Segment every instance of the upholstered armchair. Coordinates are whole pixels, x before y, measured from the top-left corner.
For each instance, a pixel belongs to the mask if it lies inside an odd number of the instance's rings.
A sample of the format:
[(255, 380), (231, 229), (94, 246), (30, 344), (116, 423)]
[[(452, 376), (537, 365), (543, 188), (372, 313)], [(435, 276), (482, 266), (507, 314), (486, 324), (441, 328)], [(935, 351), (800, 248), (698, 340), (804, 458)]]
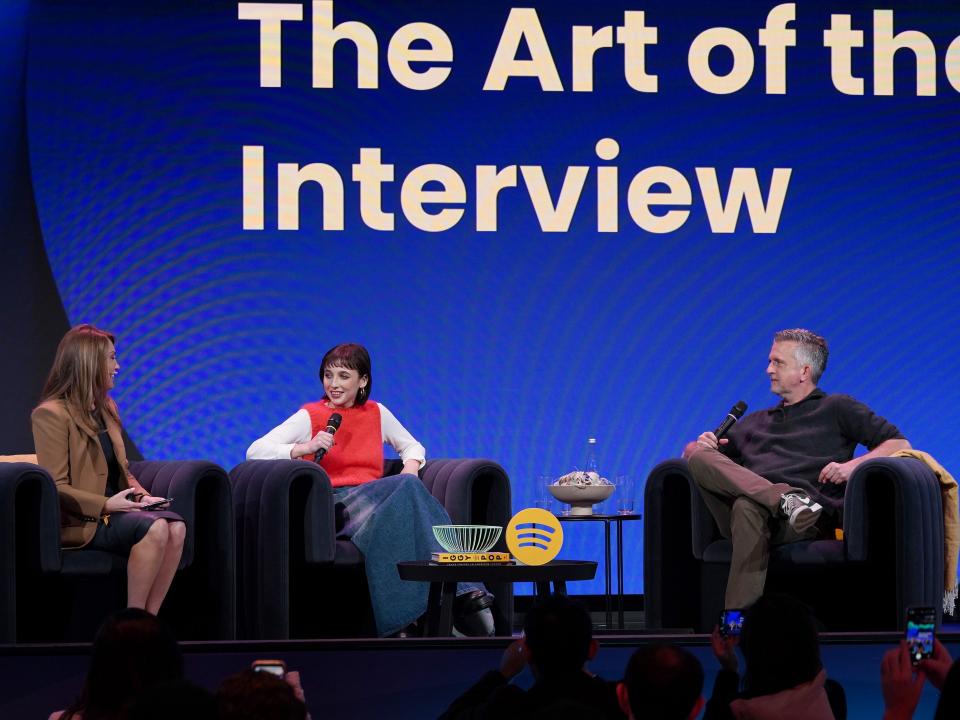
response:
[[(878, 458), (862, 463), (849, 480), (844, 501), (842, 540), (830, 538), (773, 547), (766, 588), (792, 593), (811, 605), (827, 630), (902, 630), (907, 606), (933, 606), (941, 613), (944, 576), (944, 536), (940, 486), (936, 476), (920, 461), (908, 458)], [(646, 622), (648, 628), (690, 628), (709, 633), (722, 609), (731, 549), (730, 541), (722, 538), (689, 473), (685, 460), (669, 460), (654, 467), (645, 487), (644, 580)]]
[[(83, 549), (60, 549), (60, 511), (55, 482), (43, 468), (31, 462), (0, 462), (0, 643), (89, 641), (106, 615), (126, 605), (126, 558), (109, 553)], [(236, 611), (234, 525), (230, 482), (223, 468), (205, 461), (131, 462), (130, 469), (141, 484), (154, 495), (174, 498), (171, 508), (185, 518), (187, 531), (180, 568), (161, 611), (161, 617), (170, 622), (179, 639), (234, 639)]]
[[(251, 460), (238, 465), (230, 473), (234, 488), (239, 554), (238, 584), (240, 596), (239, 631), (241, 638), (260, 639), (368, 636), (375, 634), (362, 555), (353, 543), (335, 536), (335, 505), (328, 476), (316, 463), (299, 460)], [(505, 526), (511, 517), (510, 479), (497, 463), (480, 459), (439, 459), (428, 461), (420, 473), (421, 481), (446, 509), (454, 524), (487, 524)], [(513, 593), (510, 582), (487, 588), (497, 597), (493, 609), (497, 634), (511, 634)], [(386, 461), (383, 476), (400, 473), (402, 464), (397, 460)], [(495, 549), (506, 549), (503, 537)]]

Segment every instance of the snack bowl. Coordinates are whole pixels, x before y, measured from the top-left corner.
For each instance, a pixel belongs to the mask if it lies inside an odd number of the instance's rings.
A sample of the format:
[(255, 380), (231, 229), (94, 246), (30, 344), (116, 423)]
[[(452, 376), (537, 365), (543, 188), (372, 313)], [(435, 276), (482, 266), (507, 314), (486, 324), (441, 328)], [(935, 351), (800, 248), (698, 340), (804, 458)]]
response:
[(594, 505), (608, 499), (616, 487), (611, 484), (585, 485), (572, 484), (562, 485), (552, 484), (548, 486), (550, 493), (558, 500), (571, 506), (570, 515), (592, 515)]
[(488, 551), (496, 544), (502, 532), (502, 527), (486, 525), (439, 525), (432, 528), (435, 537), (445, 551), (452, 553), (482, 553)]

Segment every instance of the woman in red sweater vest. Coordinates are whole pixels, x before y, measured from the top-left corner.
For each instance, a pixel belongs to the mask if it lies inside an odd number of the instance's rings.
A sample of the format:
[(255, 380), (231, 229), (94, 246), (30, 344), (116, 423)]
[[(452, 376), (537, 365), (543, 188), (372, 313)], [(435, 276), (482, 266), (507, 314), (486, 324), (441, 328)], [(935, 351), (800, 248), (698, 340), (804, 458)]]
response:
[[(246, 459), (301, 459), (317, 461), (329, 476), (337, 503), (344, 505), (345, 526), (337, 528), (338, 538), (349, 537), (365, 556), (365, 567), (378, 634), (384, 636), (400, 632), (426, 612), (427, 588), (421, 583), (404, 582), (397, 577), (396, 562), (429, 558), (432, 552), (441, 550), (432, 534), (432, 526), (451, 523), (444, 507), (429, 493), (417, 475), (425, 463), (425, 450), (384, 405), (369, 400), (373, 374), (369, 354), (362, 345), (341, 343), (327, 352), (321, 362), (320, 373), (324, 389), (324, 399), (303, 405), (302, 409), (249, 446)], [(493, 634), (492, 596), (478, 585), (461, 584), (457, 600), (458, 629), (467, 634)], [(403, 461), (403, 474), (383, 478), (383, 443), (390, 443)], [(334, 436), (326, 429), (333, 414), (342, 418)]]

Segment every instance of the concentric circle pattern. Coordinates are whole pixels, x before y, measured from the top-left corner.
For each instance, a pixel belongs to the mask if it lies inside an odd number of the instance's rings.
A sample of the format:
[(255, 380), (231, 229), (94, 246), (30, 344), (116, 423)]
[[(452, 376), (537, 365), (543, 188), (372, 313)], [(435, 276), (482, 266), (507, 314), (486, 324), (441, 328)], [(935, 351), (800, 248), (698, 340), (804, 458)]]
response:
[[(545, 92), (536, 77), (511, 77), (502, 91), (482, 89), (512, 4), (336, 0), (334, 20), (365, 22), (377, 35), (377, 89), (358, 89), (356, 51), (345, 43), (334, 52), (334, 88), (313, 88), (310, 3), (303, 3), (305, 20), (282, 23), (282, 87), (260, 88), (259, 24), (238, 19), (236, 2), (37, 1), (30, 31), (27, 95), (30, 160), (43, 235), (55, 280), (71, 323), (92, 322), (116, 332), (121, 370), (115, 395), (134, 441), (148, 458), (209, 458), (229, 468), (243, 460), (247, 445), (320, 394), (317, 365), (324, 351), (339, 341), (363, 342), (372, 352), (376, 393), (435, 457), (491, 457), (508, 469), (515, 509), (534, 504), (540, 474), (556, 476), (582, 464), (586, 438), (597, 437), (602, 474), (643, 476), (744, 398), (753, 410), (773, 403), (763, 374), (771, 335), (780, 327), (809, 326), (829, 338), (832, 353), (823, 388), (854, 394), (899, 425), (913, 442), (954, 468), (960, 461), (950, 430), (960, 400), (954, 376), (959, 272), (957, 93), (941, 78), (937, 97), (915, 97), (909, 60), (898, 66), (895, 97), (847, 96), (835, 90), (822, 38), (829, 11), (798, 3), (797, 46), (788, 49), (787, 94), (767, 95), (761, 47), (750, 82), (737, 93), (715, 96), (695, 86), (687, 67), (688, 43), (707, 26), (733, 27), (754, 39), (769, 8), (753, 4), (643, 2), (647, 23), (658, 27), (658, 43), (647, 47), (647, 71), (658, 76), (657, 93), (636, 91), (627, 81), (621, 44), (594, 56), (593, 90), (573, 89), (571, 26), (615, 26), (640, 5), (618, 2), (535, 4), (564, 90)], [(442, 27), (454, 49), (449, 78), (432, 90), (411, 90), (395, 80), (386, 56), (393, 32), (414, 21)], [(343, 230), (323, 229), (336, 213), (339, 188), (307, 181), (299, 191), (299, 229), (278, 229), (280, 165), (328, 166), (342, 181)], [(735, 167), (755, 170), (763, 207), (777, 167), (792, 171), (775, 233), (754, 233), (748, 201), (726, 196)], [(447, 231), (425, 232), (411, 223), (408, 174), (427, 164), (448, 166), (463, 180), (463, 198), (433, 182), (423, 186), (422, 212), (464, 211)], [(243, 147), (264, 148), (264, 230), (243, 229)], [(942, 54), (960, 27), (960, 10), (910, 14), (908, 3), (894, 3), (899, 29), (925, 31)], [(506, 172), (496, 199), (497, 230), (478, 230), (478, 166)], [(716, 230), (697, 169), (713, 168), (727, 213), (740, 208), (734, 233)], [(650, 167), (674, 168), (689, 188), (668, 196), (666, 184), (631, 188), (637, 174)], [(379, 149), (384, 180), (364, 188), (353, 177), (363, 149)], [(602, 540), (578, 527), (564, 549), (572, 558), (599, 557)], [(688, 212), (678, 229), (661, 234), (637, 225), (642, 208), (651, 216)], [(631, 550), (626, 591), (641, 592), (641, 552)], [(602, 161), (594, 149), (603, 137), (617, 141), (619, 155)], [(600, 205), (615, 207), (616, 233), (600, 227)], [(553, 216), (570, 220), (544, 231)]]

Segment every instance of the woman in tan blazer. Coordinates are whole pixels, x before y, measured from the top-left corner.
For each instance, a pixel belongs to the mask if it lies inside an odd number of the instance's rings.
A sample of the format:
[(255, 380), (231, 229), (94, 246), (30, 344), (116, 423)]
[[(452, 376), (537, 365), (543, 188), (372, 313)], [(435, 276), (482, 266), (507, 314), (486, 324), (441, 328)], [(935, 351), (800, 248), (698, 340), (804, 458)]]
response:
[(32, 412), (32, 426), (38, 463), (51, 474), (57, 485), (61, 511), (61, 538), (64, 549), (88, 548), (128, 555), (128, 605), (157, 613), (174, 577), (182, 553), (185, 531), (182, 518), (169, 510), (146, 509), (165, 500), (148, 494), (128, 469), (117, 406), (108, 395), (118, 370), (114, 336), (89, 325), (80, 325), (68, 331), (60, 343), (38, 407)]

